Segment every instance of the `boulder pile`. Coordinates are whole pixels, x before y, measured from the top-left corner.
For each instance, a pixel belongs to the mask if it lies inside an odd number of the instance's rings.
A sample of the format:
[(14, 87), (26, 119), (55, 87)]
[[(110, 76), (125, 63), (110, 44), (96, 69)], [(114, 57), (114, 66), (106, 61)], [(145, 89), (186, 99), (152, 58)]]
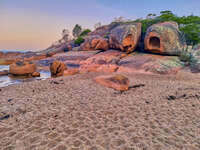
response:
[(80, 50), (100, 50), (117, 49), (123, 51), (127, 53), (134, 51), (138, 44), (140, 40), (141, 34), (141, 23), (122, 24), (114, 23), (109, 25), (108, 25), (98, 28), (87, 36), (85, 39), (85, 42), (81, 45)]
[[(45, 50), (37, 52), (30, 52), (22, 54), (17, 53), (5, 54), (0, 52), (0, 64), (11, 63), (9, 73), (15, 75), (30, 75), (34, 77), (38, 77), (40, 76), (39, 72), (36, 72), (36, 67), (35, 62), (39, 68), (45, 67), (49, 69), (53, 77), (73, 75), (78, 73), (95, 72), (104, 72), (109, 73), (116, 72), (121, 73), (125, 72), (160, 73), (164, 74), (177, 73), (182, 67), (182, 63), (175, 57), (180, 54), (185, 49), (186, 45), (184, 37), (180, 31), (179, 32), (178, 24), (174, 22), (166, 22), (154, 24), (147, 29), (146, 34), (141, 40), (142, 30), (142, 23), (130, 22), (123, 23), (115, 22), (108, 25), (102, 26), (98, 28), (84, 37), (84, 42), (80, 45), (76, 45), (74, 40), (67, 41), (63, 39), (58, 43), (51, 46)], [(148, 54), (142, 54), (134, 55), (138, 53), (129, 54), (138, 48), (141, 42), (144, 44), (146, 51), (153, 53), (168, 55), (177, 55), (172, 58), (172, 56), (155, 56)], [(82, 50), (83, 53), (88, 53), (86, 57), (77, 50)], [(64, 50), (72, 51), (64, 55)], [(199, 55), (195, 52), (194, 56), (199, 59)], [(8, 59), (1, 59), (8, 55)], [(33, 60), (42, 60), (40, 61), (28, 62)], [(74, 65), (78, 68), (69, 67)], [(72, 56), (69, 56), (71, 52)], [(199, 68), (199, 64), (198, 66), (195, 68)], [(197, 49), (199, 49), (198, 45)]]

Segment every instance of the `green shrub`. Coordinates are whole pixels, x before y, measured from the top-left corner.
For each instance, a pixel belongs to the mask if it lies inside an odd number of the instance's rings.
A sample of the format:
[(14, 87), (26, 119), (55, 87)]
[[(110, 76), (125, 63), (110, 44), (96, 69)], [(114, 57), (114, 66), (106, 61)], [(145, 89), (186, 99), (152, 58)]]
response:
[(195, 63), (196, 61), (195, 57), (194, 57), (192, 52), (188, 50), (188, 46), (185, 50), (184, 48), (180, 54), (179, 59), (185, 63), (187, 65), (191, 65)]
[(105, 40), (106, 39), (109, 39), (109, 35), (104, 35)]
[(194, 45), (200, 43), (200, 17), (198, 16), (191, 15), (189, 16), (184, 16), (180, 17), (174, 14), (170, 11), (161, 11), (159, 16), (154, 16), (154, 18), (141, 19), (137, 19), (137, 20), (131, 22), (141, 22), (142, 24), (142, 30), (143, 34), (145, 34), (147, 30), (147, 28), (154, 24), (167, 21), (174, 21), (178, 23), (180, 30), (181, 31), (182, 31), (185, 36), (187, 44), (190, 45)]
[(200, 24), (196, 24), (193, 23), (186, 25), (180, 28), (180, 30), (184, 33), (186, 40), (187, 44), (191, 45), (195, 45), (199, 43), (200, 43), (200, 34), (199, 36), (200, 30)]
[(85, 29), (80, 35), (80, 36), (84, 36), (88, 35), (89, 32), (90, 34), (91, 30), (89, 29)]
[(76, 24), (72, 31), (74, 37), (76, 38), (80, 35), (82, 31), (82, 27), (80, 25)]
[(80, 45), (84, 42), (84, 38), (80, 36), (75, 40), (75, 44)]

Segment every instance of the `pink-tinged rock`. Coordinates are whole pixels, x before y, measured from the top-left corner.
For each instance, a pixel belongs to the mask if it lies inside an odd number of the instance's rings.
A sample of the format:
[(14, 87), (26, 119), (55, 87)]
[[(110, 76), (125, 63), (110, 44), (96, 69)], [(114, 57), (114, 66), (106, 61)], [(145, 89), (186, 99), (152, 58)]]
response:
[(122, 75), (109, 75), (107, 76), (101, 76), (97, 77), (94, 79), (95, 81), (103, 86), (107, 87), (112, 88), (119, 91), (127, 91), (129, 89), (130, 83), (129, 79), (126, 77)]
[(137, 73), (154, 74), (152, 73), (161, 74), (175, 74), (180, 70), (183, 68), (182, 64), (178, 57), (174, 56), (163, 56), (147, 54), (134, 54), (136, 55), (131, 55), (120, 60), (118, 64), (119, 64), (119, 68), (117, 71), (117, 72), (122, 73)]
[(80, 72), (84, 73), (87, 72), (114, 72), (116, 71), (118, 67), (117, 64), (120, 58), (121, 54), (121, 52), (112, 50), (104, 52), (103, 52), (96, 55), (92, 57), (87, 59), (87, 60), (81, 62)]
[(102, 65), (97, 68), (96, 71), (97, 72), (104, 72), (109, 73), (116, 72), (118, 70), (119, 66), (115, 64), (105, 64), (107, 65)]
[(74, 75), (79, 73), (79, 69), (77, 68), (72, 68), (74, 69), (69, 69), (65, 70), (63, 75), (65, 76), (69, 76)]
[(108, 40), (98, 35), (93, 35), (95, 36), (89, 36), (85, 39), (84, 43), (81, 44), (80, 49), (81, 50), (87, 51), (98, 50), (108, 50), (109, 48)]

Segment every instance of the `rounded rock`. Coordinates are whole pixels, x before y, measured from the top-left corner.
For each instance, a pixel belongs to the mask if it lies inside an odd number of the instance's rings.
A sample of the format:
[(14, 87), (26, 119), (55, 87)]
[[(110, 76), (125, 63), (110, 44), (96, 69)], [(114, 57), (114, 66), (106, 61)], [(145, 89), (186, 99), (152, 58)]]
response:
[(24, 75), (29, 75), (36, 71), (36, 66), (35, 64), (31, 62), (22, 61), (18, 61), (10, 65), (9, 69), (9, 73), (15, 75), (23, 76)]

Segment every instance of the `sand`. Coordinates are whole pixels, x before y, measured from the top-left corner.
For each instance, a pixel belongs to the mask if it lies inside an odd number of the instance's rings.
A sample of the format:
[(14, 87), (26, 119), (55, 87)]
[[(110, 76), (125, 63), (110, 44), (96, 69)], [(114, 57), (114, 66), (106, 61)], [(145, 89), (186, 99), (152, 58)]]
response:
[(0, 149), (5, 150), (10, 150), (14, 149), (19, 150), (183, 150), (200, 150), (200, 74), (181, 73), (172, 76), (162, 75), (128, 74), (124, 74), (130, 78), (132, 85), (144, 84), (144, 86), (132, 88), (128, 91), (122, 93), (109, 88), (102, 87), (94, 82), (92, 78), (102, 74), (94, 73), (89, 73), (67, 77), (63, 77), (41, 81), (28, 82), (17, 85), (12, 85), (4, 88), (0, 88)]

